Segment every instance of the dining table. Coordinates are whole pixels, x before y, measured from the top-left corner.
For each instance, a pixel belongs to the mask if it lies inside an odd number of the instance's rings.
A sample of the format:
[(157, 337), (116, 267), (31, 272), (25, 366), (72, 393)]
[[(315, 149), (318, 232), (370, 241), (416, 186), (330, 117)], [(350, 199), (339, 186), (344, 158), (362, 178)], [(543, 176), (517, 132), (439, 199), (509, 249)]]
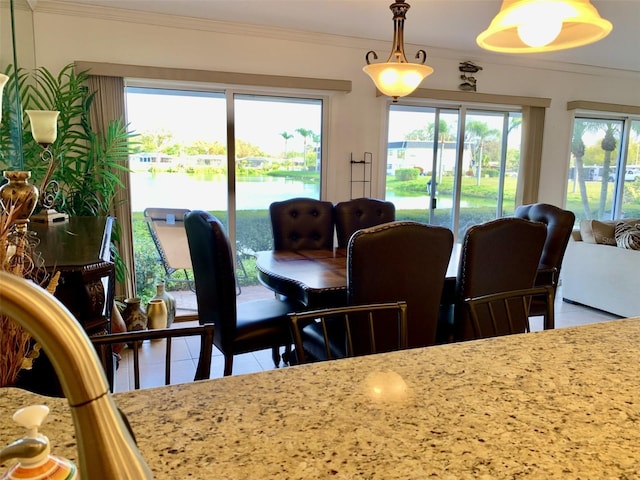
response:
[[(343, 306), (347, 304), (347, 248), (334, 248), (332, 249), (302, 250), (282, 250), (260, 251), (256, 253), (256, 266), (259, 281), (268, 288), (279, 294), (297, 301), (310, 308), (321, 308)], [(443, 305), (453, 304), (454, 299), (456, 279), (460, 254), (460, 244), (454, 244), (446, 273), (445, 284), (443, 290)]]
[[(278, 294), (296, 301), (311, 309), (347, 306), (347, 248), (335, 248), (329, 249), (301, 250), (280, 250), (260, 251), (256, 253), (256, 267), (258, 279), (261, 284)], [(446, 312), (456, 303), (456, 284), (462, 248), (461, 243), (454, 243), (445, 275), (441, 301), (441, 309)], [(540, 263), (537, 272), (536, 285), (550, 285), (557, 281), (555, 268)], [(550, 329), (555, 327), (554, 318), (545, 318), (543, 328)], [(442, 313), (447, 317), (451, 313)]]
[[(640, 478), (640, 377), (637, 370), (640, 359), (640, 317), (520, 334), (315, 363), (163, 387), (113, 394), (116, 404), (128, 418), (142, 454), (156, 478), (297, 479), (499, 479), (514, 478), (621, 479)], [(23, 436), (25, 430), (10, 419), (16, 409), (33, 404), (46, 404), (52, 411), (40, 431), (51, 439), (52, 453), (77, 461), (76, 439), (68, 402), (62, 398), (45, 397), (15, 388), (0, 389), (0, 446)]]

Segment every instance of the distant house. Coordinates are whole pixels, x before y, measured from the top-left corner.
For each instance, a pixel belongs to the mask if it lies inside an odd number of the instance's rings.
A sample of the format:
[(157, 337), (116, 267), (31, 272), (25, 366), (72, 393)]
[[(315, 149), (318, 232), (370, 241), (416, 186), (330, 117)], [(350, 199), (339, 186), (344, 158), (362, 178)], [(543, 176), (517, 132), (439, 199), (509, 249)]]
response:
[[(403, 140), (405, 141), (399, 141), (389, 142), (387, 153), (387, 175), (394, 175), (397, 169), (412, 168), (416, 168), (420, 170), (422, 174), (428, 174), (432, 169), (433, 163), (434, 141)], [(440, 174), (446, 174), (451, 173), (455, 170), (457, 142), (453, 141), (438, 142), (438, 159), (441, 163), (440, 168)], [(469, 147), (465, 145), (465, 150), (463, 154), (463, 171), (467, 170), (470, 164), (471, 158), (471, 153)]]
[(135, 171), (146, 171), (152, 168), (157, 169), (166, 169), (191, 166), (222, 167), (226, 166), (226, 155), (217, 155), (205, 154), (185, 156), (173, 156), (155, 152), (144, 152), (130, 155), (129, 160), (131, 169)]
[(270, 165), (273, 161), (272, 159), (264, 157), (246, 157), (238, 160), (238, 162), (245, 166), (249, 168), (265, 168)]
[(194, 165), (200, 166), (215, 167), (225, 167), (227, 160), (225, 155), (218, 155), (203, 154), (199, 155), (189, 156), (189, 164)]
[(131, 170), (147, 170), (150, 168), (170, 168), (174, 163), (175, 157), (157, 152), (142, 152), (140, 153), (136, 153), (129, 156), (129, 166)]

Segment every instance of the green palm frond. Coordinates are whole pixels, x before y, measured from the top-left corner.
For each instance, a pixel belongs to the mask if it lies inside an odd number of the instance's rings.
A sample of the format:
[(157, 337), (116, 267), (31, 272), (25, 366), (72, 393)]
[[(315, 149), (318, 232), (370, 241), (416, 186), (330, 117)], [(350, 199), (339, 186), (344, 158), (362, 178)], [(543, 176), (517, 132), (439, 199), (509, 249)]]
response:
[[(58, 163), (52, 177), (60, 184), (60, 191), (55, 204), (56, 210), (75, 216), (110, 216), (118, 189), (124, 187), (117, 173), (128, 170), (128, 156), (132, 151), (134, 134), (130, 132), (122, 119), (109, 122), (105, 132), (95, 132), (91, 125), (89, 112), (95, 97), (95, 92), (89, 92), (88, 84), (89, 71), (76, 72), (73, 64), (68, 64), (56, 76), (44, 67), (39, 67), (32, 72), (19, 69), (17, 76), (21, 101), (15, 102), (15, 92), (11, 103), (11, 94), (16, 91), (12, 74), (4, 90), (4, 100), (8, 106), (0, 130), (0, 168), (30, 170), (34, 184), (42, 189), (41, 183), (49, 166), (39, 158), (43, 148), (32, 139), (27, 116), (21, 113), (25, 110), (59, 110), (57, 139), (50, 147), (53, 157)], [(121, 272), (123, 266), (116, 255), (116, 262)], [(22, 139), (22, 147), (18, 149), (19, 139)], [(22, 126), (22, 132), (16, 126)]]

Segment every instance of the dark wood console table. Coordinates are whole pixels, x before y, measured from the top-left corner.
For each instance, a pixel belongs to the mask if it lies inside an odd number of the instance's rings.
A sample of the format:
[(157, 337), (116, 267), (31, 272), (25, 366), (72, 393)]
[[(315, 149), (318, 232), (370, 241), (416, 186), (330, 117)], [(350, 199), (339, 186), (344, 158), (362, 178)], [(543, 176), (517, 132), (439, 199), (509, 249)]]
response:
[[(115, 289), (115, 266), (110, 260), (110, 244), (114, 218), (110, 217), (71, 217), (67, 223), (48, 225), (31, 222), (28, 229), (37, 235), (40, 242), (35, 250), (41, 254), (46, 272), (52, 275), (56, 272), (60, 271), (60, 278), (55, 295), (70, 311), (90, 336), (111, 332), (111, 318)], [(45, 355), (34, 362), (34, 368), (30, 371), (22, 371), (19, 386), (43, 395), (58, 396), (62, 395), (56, 375)], [(113, 377), (112, 365), (105, 365), (110, 384)]]

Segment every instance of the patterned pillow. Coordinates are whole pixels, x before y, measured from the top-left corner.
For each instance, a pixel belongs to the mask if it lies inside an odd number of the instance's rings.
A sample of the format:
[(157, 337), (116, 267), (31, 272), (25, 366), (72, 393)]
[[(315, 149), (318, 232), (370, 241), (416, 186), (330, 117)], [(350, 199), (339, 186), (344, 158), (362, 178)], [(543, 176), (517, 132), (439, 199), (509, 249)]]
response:
[(640, 223), (628, 223), (620, 222), (616, 224), (615, 231), (615, 238), (618, 247), (627, 249), (640, 250)]
[(582, 220), (580, 226), (582, 240), (586, 243), (593, 243), (616, 246), (615, 234), (615, 224), (612, 222), (605, 222), (594, 220)]

